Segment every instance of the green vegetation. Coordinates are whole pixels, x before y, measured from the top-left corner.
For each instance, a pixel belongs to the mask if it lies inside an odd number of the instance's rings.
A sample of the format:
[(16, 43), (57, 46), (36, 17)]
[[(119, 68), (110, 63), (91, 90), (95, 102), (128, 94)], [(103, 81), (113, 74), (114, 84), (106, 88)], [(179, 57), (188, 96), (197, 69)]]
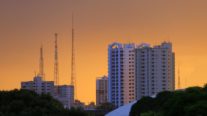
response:
[(182, 91), (168, 92), (162, 92), (159, 94), (158, 94), (156, 98), (146, 97), (143, 98), (135, 104), (132, 107), (130, 114), (130, 116), (207, 116), (207, 85), (202, 88), (200, 87), (192, 87)]
[(54, 99), (49, 95), (43, 95), (45, 94), (39, 95), (34, 92), (25, 90), (14, 90), (12, 91), (0, 91), (0, 116), (86, 116), (86, 113), (81, 109), (75, 109), (73, 108), (69, 110), (65, 109), (64, 108), (61, 103)]
[(109, 112), (115, 109), (116, 108), (112, 103), (106, 102), (108, 103), (104, 103), (99, 106), (98, 105), (96, 109), (100, 110), (104, 110), (105, 112)]

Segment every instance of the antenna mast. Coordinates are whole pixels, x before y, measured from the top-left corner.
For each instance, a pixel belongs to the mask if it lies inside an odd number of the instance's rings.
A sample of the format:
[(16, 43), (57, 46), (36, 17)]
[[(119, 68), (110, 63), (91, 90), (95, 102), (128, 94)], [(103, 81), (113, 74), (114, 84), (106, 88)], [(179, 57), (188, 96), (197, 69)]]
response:
[(44, 80), (45, 80), (44, 69), (44, 64), (43, 51), (43, 46), (41, 44), (40, 51), (40, 55), (39, 68), (39, 77), (40, 75), (43, 79)]
[(76, 98), (76, 86), (75, 71), (75, 42), (74, 38), (75, 40), (74, 36), (75, 38), (74, 33), (75, 32), (74, 25), (74, 16), (72, 12), (72, 48), (71, 63), (71, 85), (75, 86), (74, 87), (74, 93)]
[(54, 77), (55, 85), (59, 85), (59, 68), (58, 65), (59, 67), (58, 58), (58, 40), (57, 39), (58, 35), (59, 34), (55, 33), (55, 48), (54, 61)]

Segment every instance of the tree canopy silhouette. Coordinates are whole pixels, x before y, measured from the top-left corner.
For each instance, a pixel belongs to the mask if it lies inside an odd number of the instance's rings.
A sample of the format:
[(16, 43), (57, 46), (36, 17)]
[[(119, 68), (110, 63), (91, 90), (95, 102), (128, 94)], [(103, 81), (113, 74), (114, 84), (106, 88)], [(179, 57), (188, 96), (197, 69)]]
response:
[(162, 92), (158, 94), (156, 98), (146, 97), (144, 97), (131, 107), (130, 116), (207, 116), (207, 86), (206, 84), (203, 88), (199, 87), (191, 87), (184, 90), (180, 90), (173, 92)]
[(79, 109), (74, 109), (74, 108), (70, 110), (64, 108), (62, 104), (58, 101), (54, 99), (49, 95), (50, 94), (46, 95), (45, 94), (39, 95), (34, 92), (26, 90), (13, 90), (11, 91), (0, 91), (0, 116), (86, 116), (85, 112), (83, 110)]

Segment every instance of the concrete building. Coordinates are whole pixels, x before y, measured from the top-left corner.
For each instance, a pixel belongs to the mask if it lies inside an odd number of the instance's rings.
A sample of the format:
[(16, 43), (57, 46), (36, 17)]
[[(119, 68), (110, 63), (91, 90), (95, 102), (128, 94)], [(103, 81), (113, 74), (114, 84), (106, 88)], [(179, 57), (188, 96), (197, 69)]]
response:
[(104, 103), (105, 103), (109, 102), (107, 101), (108, 93), (108, 80), (107, 76), (102, 76), (104, 77), (98, 78), (96, 80), (96, 105), (98, 106)]
[(159, 45), (152, 47), (150, 45), (146, 44), (142, 44), (136, 48), (136, 97), (138, 100), (144, 96), (152, 96), (162, 91), (173, 91), (175, 88), (175, 58), (174, 54), (172, 50), (172, 44), (170, 43), (164, 42), (160, 45)]
[(54, 82), (52, 81), (43, 81), (43, 78), (41, 76), (38, 76), (34, 77), (33, 81), (23, 82), (21, 82), (21, 89), (24, 89), (33, 91), (39, 94), (46, 93), (44, 94), (48, 94), (48, 93), (52, 95), (54, 95)]
[(58, 101), (62, 103), (65, 108), (71, 108), (72, 104), (73, 106), (74, 100), (74, 87), (71, 85), (60, 85), (56, 86), (54, 85), (54, 81), (43, 81), (41, 76), (36, 76), (33, 81), (23, 82), (21, 82), (21, 89), (24, 89), (33, 91), (39, 94), (49, 94), (54, 98), (58, 100)]
[(74, 102), (74, 86), (70, 85), (59, 85), (55, 87), (57, 92), (56, 93), (54, 97), (58, 100), (63, 104), (65, 108), (71, 108), (73, 106)]
[(112, 43), (108, 48), (108, 101), (112, 103), (117, 107), (127, 104), (135, 100), (135, 45), (133, 44), (125, 44), (123, 45), (119, 43)]

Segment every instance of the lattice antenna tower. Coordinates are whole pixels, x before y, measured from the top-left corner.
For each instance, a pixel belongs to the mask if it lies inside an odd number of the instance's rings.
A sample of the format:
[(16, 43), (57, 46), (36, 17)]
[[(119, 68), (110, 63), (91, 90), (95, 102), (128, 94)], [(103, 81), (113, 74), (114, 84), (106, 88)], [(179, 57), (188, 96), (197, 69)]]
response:
[(55, 51), (54, 56), (54, 77), (55, 85), (59, 85), (59, 68), (58, 55), (58, 34), (57, 33), (53, 34), (55, 35), (55, 49), (54, 53)]
[(44, 63), (43, 50), (43, 45), (41, 45), (40, 49), (40, 53), (39, 66), (39, 77), (40, 75), (43, 79), (44, 80), (45, 80), (44, 67)]
[(77, 90), (76, 86), (76, 82), (75, 71), (75, 36), (74, 21), (74, 15), (72, 12), (72, 46), (71, 51), (72, 49), (71, 54), (71, 85), (74, 86), (74, 93), (75, 99), (77, 94), (76, 88)]

